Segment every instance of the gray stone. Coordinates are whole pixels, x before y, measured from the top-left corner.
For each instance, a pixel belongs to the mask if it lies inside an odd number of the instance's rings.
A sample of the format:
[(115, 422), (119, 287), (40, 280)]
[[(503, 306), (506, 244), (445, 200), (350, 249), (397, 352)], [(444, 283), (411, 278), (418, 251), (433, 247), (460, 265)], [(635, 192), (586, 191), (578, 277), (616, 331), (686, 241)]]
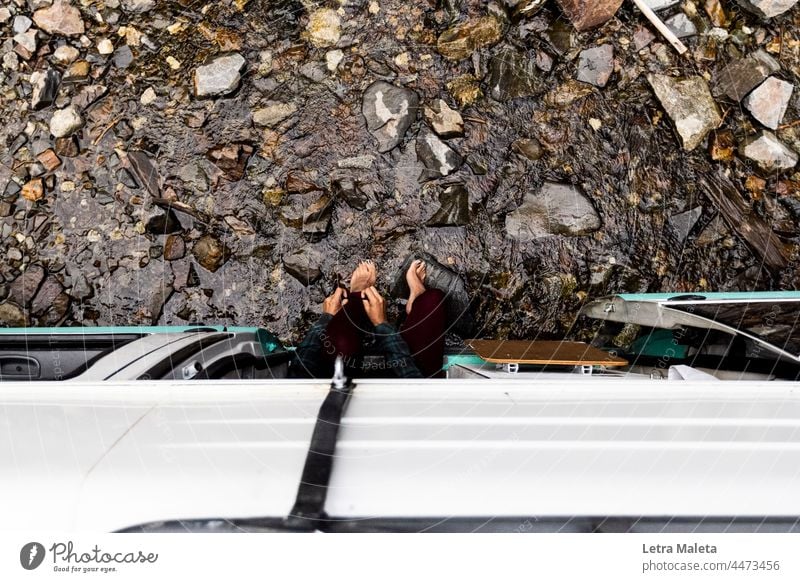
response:
[(382, 153), (391, 150), (401, 143), (407, 131), (417, 114), (419, 99), (414, 91), (392, 85), (383, 81), (376, 81), (368, 87), (363, 96), (362, 111), (366, 121), (368, 130), (378, 142), (378, 151)]
[(65, 0), (57, 0), (51, 6), (34, 11), (33, 20), (39, 28), (52, 35), (75, 36), (80, 36), (85, 32), (84, 23), (81, 17), (80, 11)]
[(178, 172), (178, 176), (188, 190), (196, 192), (208, 192), (209, 188), (208, 179), (206, 174), (202, 167), (197, 162), (190, 162), (183, 165)]
[(297, 107), (292, 103), (271, 102), (267, 106), (256, 110), (253, 115), (253, 120), (256, 125), (270, 127), (274, 127), (286, 119), (292, 116), (297, 111)]
[(357, 180), (350, 176), (339, 176), (332, 181), (332, 186), (334, 194), (338, 197), (343, 199), (350, 206), (355, 209), (360, 210), (366, 209), (370, 199), (361, 187)]
[(770, 77), (751, 92), (744, 100), (743, 104), (753, 116), (757, 120), (770, 129), (777, 129), (783, 118), (790, 101), (794, 86), (790, 83), (775, 77)]
[(698, 30), (695, 24), (688, 17), (685, 13), (680, 12), (666, 20), (665, 23), (674, 34), (679, 38), (685, 38), (697, 35)]
[(209, 64), (198, 67), (194, 74), (194, 92), (197, 97), (209, 97), (226, 95), (236, 90), (241, 80), (240, 72), (245, 65), (245, 59), (237, 52), (214, 58)]
[(127, 153), (128, 162), (130, 163), (131, 168), (141, 184), (143, 184), (150, 194), (156, 197), (160, 197), (160, 188), (158, 171), (147, 154), (142, 151), (134, 150)]
[(463, 184), (456, 184), (446, 188), (439, 194), (440, 209), (426, 222), (430, 226), (463, 226), (468, 224), (470, 219), (469, 204), (469, 192)]
[(26, 32), (30, 28), (32, 24), (31, 19), (24, 15), (16, 15), (13, 21), (12, 28), (14, 34), (18, 34)]
[(139, 13), (150, 11), (156, 6), (156, 0), (121, 0), (122, 7), (126, 12)]
[(133, 54), (131, 48), (127, 45), (122, 45), (115, 50), (113, 57), (114, 66), (119, 69), (127, 68), (133, 61)]
[(463, 159), (461, 155), (446, 144), (434, 134), (428, 131), (423, 131), (418, 137), (416, 143), (416, 151), (418, 159), (422, 162), (425, 167), (420, 177), (420, 181), (424, 181), (438, 178), (446, 176), (456, 171), (463, 163)]
[(82, 127), (84, 122), (82, 118), (75, 107), (71, 106), (55, 111), (51, 118), (49, 126), (51, 135), (57, 138), (69, 136)]
[(39, 110), (49, 106), (53, 103), (57, 95), (60, 82), (60, 75), (55, 69), (49, 69), (46, 71), (36, 71), (31, 74), (30, 82), (32, 86), (31, 103), (32, 110)]
[(464, 127), (463, 120), (459, 112), (450, 108), (443, 99), (436, 99), (429, 105), (425, 106), (423, 111), (426, 120), (436, 134), (445, 139), (462, 136), (464, 132)]
[(314, 202), (308, 206), (303, 215), (302, 228), (303, 233), (310, 236), (313, 240), (318, 240), (326, 235), (331, 222), (332, 212), (334, 207), (332, 197), (324, 193)]
[(798, 160), (798, 154), (784, 144), (771, 132), (764, 131), (760, 134), (744, 142), (741, 148), (741, 153), (747, 158), (754, 161), (763, 170), (767, 172), (787, 170), (795, 167)]
[(604, 87), (607, 83), (614, 69), (614, 54), (613, 47), (609, 44), (605, 44), (600, 46), (585, 50), (581, 52), (579, 62), (577, 80), (584, 82), (589, 83), (598, 87)]
[(494, 56), (490, 64), (489, 84), (491, 97), (496, 100), (503, 102), (522, 97), (536, 96), (544, 91), (546, 87), (544, 82), (539, 78), (535, 61), (528, 58), (514, 49), (505, 46), (498, 54)]
[(552, 235), (581, 236), (589, 234), (601, 228), (601, 219), (588, 198), (571, 185), (546, 182), (538, 192), (527, 193), (520, 207), (506, 216), (506, 230), (509, 236), (522, 242), (527, 242)]
[(284, 257), (283, 260), (284, 270), (307, 287), (322, 276), (321, 266), (322, 262), (322, 254), (316, 249), (309, 247), (303, 247)]
[(677, 5), (682, 0), (644, 0), (644, 3), (650, 8), (655, 11), (664, 10), (673, 6)]
[(46, 275), (45, 269), (40, 264), (33, 264), (20, 274), (9, 286), (8, 298), (12, 300), (17, 304), (26, 308), (32, 302)]
[(359, 156), (355, 156), (341, 159), (337, 161), (337, 167), (344, 169), (370, 169), (375, 161), (375, 157), (371, 155), (363, 155)]
[(737, 0), (738, 4), (760, 17), (766, 19), (778, 16), (788, 11), (797, 4), (798, 0)]
[(746, 57), (735, 60), (724, 68), (716, 75), (713, 85), (713, 94), (718, 97), (724, 95), (730, 99), (738, 102), (768, 77), (780, 70), (780, 65), (777, 60), (763, 50), (759, 50)]
[(13, 38), (16, 43), (25, 50), (32, 54), (36, 51), (37, 45), (36, 34), (37, 36), (36, 30), (28, 30), (30, 31), (16, 34)]
[(706, 81), (701, 77), (675, 78), (664, 75), (648, 75), (648, 80), (657, 97), (675, 125), (677, 131), (680, 136), (685, 150), (690, 151), (700, 145), (708, 133), (718, 127), (722, 121), (717, 106), (710, 93)]
[(678, 242), (684, 242), (688, 237), (692, 229), (702, 215), (703, 209), (700, 205), (690, 210), (674, 215), (669, 218), (669, 223), (676, 235)]
[(650, 31), (650, 30), (643, 26), (638, 26), (634, 32), (633, 38), (634, 46), (637, 51), (642, 49), (649, 45), (653, 41), (655, 37)]

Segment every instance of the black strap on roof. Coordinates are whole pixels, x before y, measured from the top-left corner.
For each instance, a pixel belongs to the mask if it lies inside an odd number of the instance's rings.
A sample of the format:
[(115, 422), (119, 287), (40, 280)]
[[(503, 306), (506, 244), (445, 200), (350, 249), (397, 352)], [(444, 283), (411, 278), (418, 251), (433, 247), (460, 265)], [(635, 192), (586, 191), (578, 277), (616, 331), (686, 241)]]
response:
[(336, 363), (336, 369), (329, 393), (320, 407), (311, 440), (294, 506), (284, 522), (288, 529), (307, 531), (317, 530), (323, 521), (327, 519), (324, 507), (333, 466), (334, 456), (342, 415), (346, 409), (349, 398), (355, 385), (343, 375), (343, 365), (340, 357)]

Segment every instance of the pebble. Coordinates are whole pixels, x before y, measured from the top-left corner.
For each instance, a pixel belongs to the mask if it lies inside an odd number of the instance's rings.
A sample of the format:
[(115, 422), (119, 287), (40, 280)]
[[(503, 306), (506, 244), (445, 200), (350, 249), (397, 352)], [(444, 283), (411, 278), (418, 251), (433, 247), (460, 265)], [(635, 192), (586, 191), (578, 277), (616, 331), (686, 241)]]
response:
[(339, 41), (341, 34), (341, 21), (339, 15), (335, 10), (326, 8), (316, 10), (310, 14), (308, 23), (304, 32), (304, 37), (314, 46), (320, 48), (330, 47), (336, 45)]
[(74, 62), (78, 58), (80, 54), (79, 50), (69, 45), (62, 45), (55, 50), (53, 54), (54, 60), (59, 64), (64, 65), (68, 65)]
[(535, 61), (528, 58), (515, 49), (509, 47), (505, 47), (492, 58), (489, 68), (489, 78), (488, 82), (492, 98), (498, 101), (503, 102), (522, 97), (536, 96), (545, 90), (545, 83), (539, 78)]
[(97, 44), (98, 52), (102, 55), (108, 55), (114, 52), (114, 48), (113, 43), (108, 39), (101, 39)]
[(722, 122), (717, 106), (711, 95), (706, 81), (701, 77), (676, 78), (663, 75), (649, 75), (647, 78), (657, 97), (672, 120), (682, 141), (683, 147), (686, 151), (691, 151), (701, 144), (709, 132), (717, 128)]
[(156, 5), (156, 0), (122, 0), (122, 7), (126, 12), (141, 13), (152, 10)]
[(49, 126), (51, 135), (57, 138), (65, 137), (70, 135), (79, 129), (83, 126), (83, 120), (75, 107), (71, 106), (60, 110), (55, 111), (51, 118)]
[(451, 27), (440, 35), (437, 42), (437, 51), (447, 59), (456, 61), (468, 58), (476, 50), (492, 46), (501, 39), (503, 30), (502, 26), (498, 19), (492, 16), (486, 16)]
[(256, 110), (253, 115), (253, 121), (256, 125), (268, 127), (274, 127), (276, 126), (296, 113), (297, 107), (291, 103), (287, 103), (273, 102), (267, 106)]
[(60, 82), (60, 75), (55, 69), (49, 69), (45, 71), (36, 71), (31, 74), (30, 81), (32, 86), (31, 99), (31, 109), (38, 110), (51, 106), (57, 95)]
[(746, 57), (735, 60), (719, 71), (714, 80), (713, 95), (718, 96), (726, 95), (731, 100), (738, 102), (770, 75), (780, 71), (780, 65), (777, 60), (763, 50), (759, 50)]
[(464, 125), (462, 117), (458, 111), (451, 109), (443, 99), (436, 99), (431, 104), (424, 107), (423, 112), (425, 119), (436, 134), (445, 139), (462, 136), (464, 132)]
[(621, 5), (623, 0), (557, 0), (559, 5), (564, 13), (578, 31), (586, 30), (601, 25), (613, 17)]
[(236, 90), (241, 80), (240, 72), (245, 67), (245, 59), (237, 52), (215, 58), (209, 64), (196, 68), (194, 75), (194, 92), (197, 97), (209, 97), (226, 95)]
[(375, 157), (371, 155), (362, 155), (346, 158), (344, 158), (337, 161), (337, 167), (344, 169), (370, 169), (375, 161)]
[(339, 65), (342, 61), (344, 57), (344, 53), (340, 49), (337, 49), (326, 52), (326, 65), (328, 70), (332, 72), (336, 71)]
[(789, 104), (794, 87), (792, 83), (770, 76), (744, 99), (743, 104), (755, 119), (770, 129), (777, 129), (783, 118)]
[(764, 172), (781, 171), (791, 169), (796, 166), (798, 159), (798, 154), (784, 144), (771, 132), (765, 131), (759, 135), (744, 141), (740, 149), (741, 153), (747, 158), (754, 161)]
[(753, 13), (762, 18), (767, 19), (773, 18), (782, 14), (790, 10), (797, 4), (798, 0), (736, 0), (738, 4)]
[(419, 98), (415, 92), (405, 88), (392, 85), (383, 81), (376, 81), (367, 88), (362, 99), (362, 113), (366, 120), (368, 132), (378, 141), (378, 151), (382, 153), (394, 149), (403, 139), (408, 129), (416, 116), (419, 103)]
[(84, 23), (78, 9), (71, 5), (68, 1), (62, 0), (56, 0), (51, 6), (34, 11), (33, 20), (39, 28), (52, 35), (73, 36), (79, 36), (85, 33)]
[(141, 104), (146, 106), (151, 104), (155, 102), (157, 98), (156, 92), (152, 87), (148, 87), (142, 94), (140, 98)]
[(420, 181), (424, 181), (438, 178), (446, 176), (456, 171), (463, 163), (463, 157), (432, 133), (424, 130), (417, 139), (416, 144), (416, 151), (418, 159), (422, 162), (425, 167), (420, 177)]
[(510, 237), (521, 242), (526, 242), (555, 235), (570, 236), (583, 236), (601, 229), (602, 222), (591, 201), (572, 185), (550, 182), (546, 182), (538, 192), (527, 192), (520, 207), (506, 216), (506, 231)]
[(42, 178), (34, 178), (26, 183), (22, 188), (21, 194), (26, 199), (32, 201), (39, 201), (44, 195), (44, 184)]
[(614, 53), (613, 48), (609, 43), (580, 52), (577, 80), (588, 83), (598, 87), (605, 87), (614, 69)]
[(680, 12), (666, 20), (665, 23), (672, 32), (679, 38), (685, 38), (697, 35), (697, 28), (693, 21), (689, 19), (685, 13)]

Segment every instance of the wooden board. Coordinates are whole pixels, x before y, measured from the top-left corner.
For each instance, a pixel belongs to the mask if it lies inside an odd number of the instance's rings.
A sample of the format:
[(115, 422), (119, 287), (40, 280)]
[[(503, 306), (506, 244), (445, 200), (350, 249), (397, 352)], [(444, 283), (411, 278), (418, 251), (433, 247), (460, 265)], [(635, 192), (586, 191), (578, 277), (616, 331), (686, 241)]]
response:
[(582, 342), (552, 341), (500, 340), (486, 340), (470, 339), (465, 342), (473, 348), (479, 357), (488, 362), (503, 364), (564, 365), (589, 365), (624, 366), (628, 364), (626, 360), (612, 356), (605, 352)]

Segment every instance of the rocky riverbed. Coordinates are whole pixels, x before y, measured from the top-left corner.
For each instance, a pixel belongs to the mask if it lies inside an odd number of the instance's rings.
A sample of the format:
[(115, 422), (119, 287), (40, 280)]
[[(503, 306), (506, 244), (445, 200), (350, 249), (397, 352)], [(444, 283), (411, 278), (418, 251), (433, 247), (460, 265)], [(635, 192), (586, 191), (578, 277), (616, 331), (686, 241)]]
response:
[(240, 0), (203, 3), (191, 0), (6, 0), (0, 11), (0, 326), (211, 324), (264, 325), (292, 343), (316, 315), (322, 300), (361, 258), (372, 258), (383, 268), (379, 285), (388, 291), (408, 254), (425, 251), (461, 276), (470, 295), (475, 336), (521, 338), (565, 335), (586, 298), (614, 292), (798, 289), (800, 103), (796, 89), (800, 67), (800, 8), (795, 0), (647, 0), (690, 49), (681, 57), (630, 2), (563, 0), (331, 0)]

